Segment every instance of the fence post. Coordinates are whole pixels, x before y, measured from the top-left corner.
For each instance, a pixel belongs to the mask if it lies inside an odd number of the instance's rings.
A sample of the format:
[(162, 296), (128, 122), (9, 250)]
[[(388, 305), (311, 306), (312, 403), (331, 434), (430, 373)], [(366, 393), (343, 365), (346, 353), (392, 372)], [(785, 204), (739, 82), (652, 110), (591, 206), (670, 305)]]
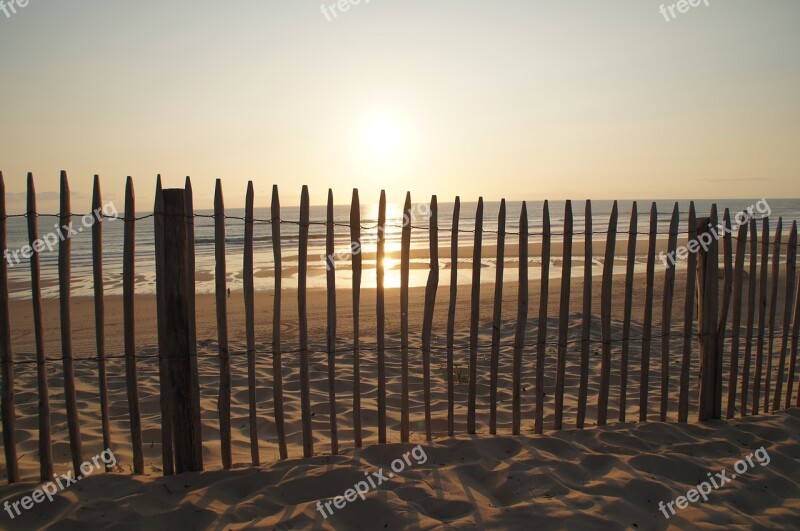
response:
[(451, 270), (450, 289), (450, 297), (448, 305), (447, 336), (447, 360), (446, 358), (448, 401), (448, 435), (452, 437), (454, 434), (454, 388), (453, 373), (454, 369), (453, 365), (454, 343), (455, 321), (457, 297), (459, 224), (460, 214), (460, 197), (456, 195), (453, 210), (453, 215), (451, 227), (451, 243), (450, 266)]
[(523, 200), (521, 209), (519, 225), (519, 247), (518, 251), (519, 259), (518, 303), (513, 355), (512, 398), (512, 435), (519, 435), (521, 424), (521, 398), (522, 362), (529, 305), (528, 293), (529, 285), (528, 278), (529, 234), (527, 206)]
[[(411, 242), (411, 221), (412, 217), (410, 192), (407, 192), (403, 211), (404, 215), (402, 227), (401, 244), (401, 283), (400, 294), (401, 316), (401, 423), (401, 442), (409, 442), (409, 414), (410, 410), (409, 403), (409, 350), (408, 346), (409, 330), (409, 320), (408, 316), (409, 300), (410, 248)], [(409, 219), (406, 224), (405, 219)]]
[(128, 176), (126, 181), (124, 219), (123, 254), (123, 303), (125, 368), (127, 396), (133, 458), (134, 474), (144, 475), (143, 447), (136, 361), (135, 338), (135, 230), (136, 224), (134, 187), (132, 178)]
[[(168, 379), (166, 390), (171, 403), (175, 473), (202, 470), (201, 436), (192, 420), (200, 407), (194, 390), (198, 383), (198, 375), (190, 360), (191, 350), (190, 346), (187, 253), (187, 239), (185, 209), (185, 191), (181, 189), (166, 189), (162, 191), (164, 221), (156, 226), (156, 244), (157, 274), (163, 275), (161, 281), (157, 282), (159, 319), (163, 325), (159, 329), (160, 356), (166, 360), (164, 377)], [(162, 409), (162, 415), (171, 413)]]
[[(187, 274), (188, 298), (189, 332), (190, 360), (193, 373), (197, 371), (197, 344), (196, 321), (196, 284), (195, 280), (196, 276), (195, 231), (193, 199), (193, 191), (190, 176), (187, 176), (185, 182), (185, 197), (184, 210), (186, 217), (187, 251)], [(199, 407), (194, 413), (193, 422), (196, 431), (200, 433), (201, 423)], [(194, 390), (194, 399), (199, 405), (199, 385)], [(195, 459), (201, 459), (202, 448), (198, 446)]]
[(362, 445), (361, 413), (360, 350), (360, 312), (362, 265), (362, 256), (360, 251), (361, 239), (361, 210), (358, 189), (353, 189), (350, 214), (351, 259), (352, 267), (353, 346), (353, 414), (354, 444), (359, 449)]
[[(92, 223), (92, 239), (93, 273), (96, 333), (96, 339), (98, 363), (98, 381), (101, 415), (101, 423), (104, 448), (111, 449), (111, 443), (106, 362), (105, 331), (105, 315), (103, 269), (103, 244), (102, 240), (103, 232), (102, 202), (99, 178), (96, 174), (94, 180), (92, 204), (92, 211), (99, 217)], [(110, 470), (110, 466), (106, 464), (105, 470)]]
[(271, 219), (273, 254), (275, 278), (274, 283), (272, 346), (273, 368), (273, 399), (276, 431), (281, 460), (289, 457), (286, 443), (283, 398), (281, 347), (281, 297), (282, 275), (281, 226), (281, 216), (279, 194), (277, 185), (273, 185), (270, 211)]
[(620, 361), (619, 421), (625, 423), (627, 411), (627, 387), (629, 364), (630, 337), (633, 295), (634, 289), (635, 261), (638, 232), (638, 207), (635, 200), (632, 204), (628, 232), (625, 286), (624, 300), (621, 356)]
[(478, 345), (479, 335), (480, 298), (481, 255), (482, 249), (483, 219), (483, 198), (479, 197), (475, 218), (472, 271), (470, 323), (469, 360), (469, 380), (467, 426), (467, 434), (476, 434), (476, 410)]
[(251, 453), (251, 459), (253, 466), (260, 466), (257, 421), (256, 381), (255, 310), (254, 265), (254, 251), (253, 247), (254, 237), (254, 193), (253, 182), (249, 180), (246, 195), (245, 234), (245, 244), (243, 260), (244, 303), (246, 316), (246, 327), (248, 378), (249, 427)]
[[(331, 454), (338, 455), (338, 435), (335, 386), (336, 382), (336, 342), (337, 320), (336, 314), (337, 308), (336, 301), (335, 252), (334, 248), (335, 240), (335, 225), (333, 192), (330, 188), (328, 192), (326, 230), (326, 261), (327, 309), (327, 353), (329, 388), (331, 447)], [(378, 403), (379, 427), (381, 416), (381, 400), (379, 391)], [(381, 347), (379, 338), (379, 366), (380, 368)], [(385, 442), (385, 428), (384, 437), (380, 442)], [(384, 375), (379, 374), (379, 381)]]
[[(220, 378), (218, 398), (218, 404), (221, 456), (224, 468), (228, 469), (232, 467), (231, 445), (231, 376), (228, 335), (227, 308), (227, 281), (225, 211), (221, 180), (217, 178), (214, 197), (215, 283), (216, 314)], [(185, 213), (181, 207), (181, 214)]]
[(569, 313), (571, 290), (571, 275), (573, 228), (573, 215), (571, 201), (567, 200), (565, 206), (563, 238), (563, 251), (559, 317), (558, 343), (557, 348), (554, 429), (561, 430), (563, 426), (564, 395), (569, 324)]
[(697, 236), (700, 243), (698, 248), (697, 277), (698, 313), (700, 360), (699, 403), (699, 421), (721, 418), (721, 371), (718, 370), (721, 364), (718, 339), (718, 311), (719, 283), (718, 277), (719, 271), (718, 242), (716, 237), (717, 223), (716, 204), (711, 210), (711, 218), (697, 218)]
[(583, 294), (580, 369), (576, 427), (582, 429), (585, 423), (589, 378), (589, 368), (592, 304), (592, 269), (593, 265), (592, 254), (592, 222), (591, 201), (586, 199), (585, 210), (584, 258)]
[(432, 441), (431, 412), (430, 375), (431, 341), (435, 303), (439, 279), (438, 236), (438, 203), (436, 195), (432, 195), (430, 205), (429, 236), (430, 270), (425, 295), (424, 317), (422, 333), (422, 351), (424, 394), (426, 441)]
[[(9, 483), (19, 482), (20, 477), (16, 451), (14, 392), (14, 360), (11, 345), (11, 331), (8, 307), (9, 293), (6, 260), (4, 256), (0, 262), (0, 370), (2, 374), (0, 409), (2, 420), (2, 429), (7, 475)], [(1, 171), (0, 173), (0, 248), (5, 251), (7, 247), (7, 238), (6, 231), (7, 217), (5, 197), (5, 185)]]
[[(378, 215), (376, 261), (376, 308), (377, 350), (378, 390), (377, 404), (378, 408), (378, 440), (380, 444), (386, 444), (386, 393), (385, 360), (385, 289), (384, 285), (385, 273), (384, 259), (385, 255), (386, 200), (385, 190), (381, 190), (379, 202)], [(333, 253), (333, 240), (331, 236), (329, 255)], [(330, 208), (331, 224), (333, 215), (332, 204)]]
[(645, 301), (642, 345), (640, 371), (639, 422), (646, 422), (648, 411), (650, 367), (650, 359), (652, 340), (653, 300), (655, 255), (657, 235), (657, 223), (658, 219), (657, 206), (653, 201), (650, 212), (650, 225), (648, 245), (648, 254), (646, 270)]
[(66, 407), (68, 429), (72, 462), (76, 477), (80, 475), (80, 467), (83, 461), (80, 428), (79, 412), (77, 404), (75, 380), (74, 376), (70, 296), (71, 292), (71, 240), (68, 236), (68, 227), (72, 227), (71, 217), (70, 190), (66, 172), (62, 171), (60, 181), (60, 197), (59, 236), (63, 238), (58, 247), (58, 267), (62, 362), (64, 379), (64, 399)]
[[(304, 185), (301, 193), (299, 235), (298, 266), (298, 286), (297, 291), (298, 303), (300, 347), (300, 367), (301, 417), (303, 432), (303, 443), (304, 457), (310, 457), (314, 456), (313, 443), (310, 384), (309, 377), (309, 368), (308, 321), (306, 289), (308, 262), (309, 221), (309, 196), (308, 187)], [(354, 381), (356, 385), (360, 384), (360, 379), (354, 376)], [(357, 446), (360, 446), (360, 437), (357, 441)], [(359, 410), (354, 408), (354, 414)]]
[(544, 387), (544, 369), (548, 321), (549, 279), (551, 231), (549, 204), (546, 199), (543, 206), (542, 223), (542, 238), (540, 284), (540, 294), (537, 337), (536, 372), (535, 378), (536, 402), (534, 432), (541, 435), (543, 431)]
[(607, 234), (605, 255), (603, 265), (603, 272), (601, 294), (601, 328), (602, 350), (600, 378), (600, 384), (597, 409), (597, 425), (601, 426), (607, 424), (607, 417), (611, 370), (612, 334), (611, 324), (612, 300), (613, 294), (612, 289), (614, 261), (616, 245), (618, 216), (618, 208), (617, 201), (614, 201), (609, 221)]
[[(36, 344), (37, 364), (37, 382), (39, 403), (38, 407), (39, 425), (39, 447), (40, 477), (42, 482), (48, 481), (53, 474), (53, 457), (51, 431), (51, 411), (49, 399), (49, 388), (47, 376), (47, 364), (43, 331), (40, 262), (39, 253), (33, 253), (30, 258), (31, 274), (31, 293), (33, 308), (34, 331)], [(32, 173), (28, 173), (28, 204), (27, 215), (29, 243), (34, 248), (34, 243), (39, 237), (38, 219), (36, 205), (36, 192)]]
[(489, 430), (492, 435), (496, 435), (497, 407), (497, 384), (499, 368), (502, 310), (503, 279), (504, 267), (505, 241), (506, 209), (505, 200), (502, 198), (498, 220), (496, 255), (496, 273), (492, 329), (492, 339), (490, 363), (490, 421)]

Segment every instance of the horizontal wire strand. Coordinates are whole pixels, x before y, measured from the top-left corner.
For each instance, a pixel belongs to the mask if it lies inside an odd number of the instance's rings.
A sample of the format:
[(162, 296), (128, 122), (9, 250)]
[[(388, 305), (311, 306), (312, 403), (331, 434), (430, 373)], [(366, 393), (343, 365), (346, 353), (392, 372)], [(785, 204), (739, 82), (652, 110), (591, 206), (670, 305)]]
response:
[[(641, 231), (619, 230), (614, 231), (602, 230), (594, 230), (587, 234), (594, 235), (606, 235), (612, 233), (633, 236), (674, 236), (689, 235), (689, 231)], [(145, 215), (133, 217), (102, 215), (102, 219), (127, 221), (139, 221), (155, 217), (157, 215), (170, 216), (172, 215), (155, 212)], [(220, 217), (225, 219), (263, 225), (270, 225), (276, 221), (272, 219), (256, 218), (250, 219), (240, 216), (233, 216), (224, 214)], [(306, 225), (299, 221), (280, 218), (278, 223), (299, 226), (328, 226), (328, 222), (312, 220)], [(563, 236), (569, 234), (573, 236), (584, 236), (588, 233), (584, 231), (561, 232), (551, 231), (546, 234), (552, 236)], [(198, 218), (205, 219), (217, 219), (217, 214), (195, 214), (184, 216), (188, 219)], [(28, 212), (20, 214), (9, 214), (0, 220), (15, 218), (29, 218), (33, 213)], [(404, 229), (404, 224), (384, 224), (383, 233), (388, 229)], [(34, 213), (36, 217), (62, 218), (61, 214)], [(380, 229), (378, 224), (360, 226), (361, 231), (370, 231)], [(411, 229), (423, 231), (430, 231), (430, 226), (410, 225)], [(95, 217), (94, 213), (81, 214), (71, 213), (66, 217), (75, 218), (81, 218), (90, 215)], [(477, 231), (473, 229), (457, 228), (456, 233), (473, 234)], [(342, 228), (351, 228), (350, 223), (334, 222), (332, 226)], [(454, 233), (453, 228), (439, 227), (439, 233)], [(733, 228), (728, 235), (736, 242), (740, 239)], [(519, 236), (519, 231), (506, 231), (502, 234), (508, 236)], [(482, 229), (481, 234), (498, 234), (497, 230)], [(528, 236), (545, 236), (545, 232), (529, 232)], [(769, 247), (777, 245), (771, 238), (768, 242)], [(726, 235), (720, 235), (719, 239), (723, 239)], [(744, 240), (750, 241), (751, 237)], [(784, 241), (779, 245), (785, 245)]]
[[(309, 354), (325, 355), (333, 353), (345, 353), (354, 349), (353, 345), (348, 343), (341, 343), (332, 352), (322, 347), (311, 347), (306, 350), (295, 348), (283, 349), (279, 352), (268, 350), (255, 349), (254, 353), (262, 355), (295, 355), (305, 352)], [(552, 348), (563, 347), (584, 343), (585, 339), (577, 338), (561, 343), (557, 341), (535, 342), (525, 343), (521, 348), (534, 350), (541, 345)], [(645, 342), (647, 339), (643, 337), (634, 337), (604, 340), (591, 337), (587, 342), (591, 345), (616, 345)], [(45, 358), (44, 362), (62, 362), (68, 360), (75, 362), (101, 361), (98, 356), (83, 356), (70, 358), (56, 357)], [(685, 334), (681, 332), (671, 332), (667, 334), (653, 334), (648, 340), (652, 342), (668, 337), (675, 339), (685, 339)], [(162, 356), (158, 353), (148, 354), (141, 353), (130, 357), (135, 360), (146, 359), (171, 359), (171, 356)], [(229, 350), (227, 359), (245, 357), (249, 354), (246, 348), (239, 350)], [(380, 349), (377, 345), (362, 344), (358, 346), (358, 351), (376, 352)], [(200, 359), (221, 359), (217, 352), (207, 354), (198, 354), (190, 356)], [(12, 365), (40, 365), (39, 360), (13, 360)], [(101, 359), (106, 360), (124, 359), (129, 356), (122, 354), (107, 354)], [(384, 351), (399, 350), (405, 347), (401, 344), (387, 344), (383, 349)], [(447, 346), (432, 346), (428, 352), (447, 352)], [(408, 350), (423, 352), (423, 347), (419, 345), (407, 345)], [(698, 339), (715, 334), (700, 334), (692, 331), (691, 336)], [(468, 350), (468, 343), (454, 345), (454, 349)], [(24, 352), (15, 352), (19, 355), (34, 357), (36, 353)], [(799, 336), (792, 336), (788, 338), (796, 341), (800, 340)], [(518, 349), (516, 345), (508, 345)]]

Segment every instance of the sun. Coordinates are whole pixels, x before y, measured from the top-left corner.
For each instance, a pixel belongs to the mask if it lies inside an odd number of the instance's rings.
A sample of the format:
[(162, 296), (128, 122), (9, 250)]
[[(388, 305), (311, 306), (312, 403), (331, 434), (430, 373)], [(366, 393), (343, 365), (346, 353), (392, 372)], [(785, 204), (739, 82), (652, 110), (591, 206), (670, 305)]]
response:
[(367, 142), (370, 153), (374, 156), (381, 159), (386, 158), (397, 153), (401, 139), (400, 127), (396, 121), (390, 117), (386, 116), (380, 116), (372, 119), (367, 128), (366, 137)]

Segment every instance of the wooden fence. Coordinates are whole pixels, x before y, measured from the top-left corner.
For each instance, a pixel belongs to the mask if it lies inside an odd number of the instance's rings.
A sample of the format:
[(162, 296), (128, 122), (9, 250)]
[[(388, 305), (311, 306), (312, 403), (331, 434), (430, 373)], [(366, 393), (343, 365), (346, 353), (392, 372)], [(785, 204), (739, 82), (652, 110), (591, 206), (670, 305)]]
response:
[[(544, 384), (546, 371), (555, 371), (554, 430), (563, 429), (574, 236), (584, 235), (584, 273), (576, 427), (586, 425), (591, 346), (599, 344), (600, 364), (595, 423), (607, 424), (612, 364), (619, 366), (619, 422), (625, 422), (631, 369), (638, 369), (639, 421), (647, 421), (652, 391), (649, 381), (652, 345), (660, 339), (660, 380), (657, 392), (659, 419), (667, 420), (670, 383), (670, 337), (682, 340), (678, 393), (678, 422), (686, 422), (690, 415), (690, 374), (699, 370), (697, 419), (704, 420), (790, 408), (794, 383), (800, 322), (800, 293), (796, 288), (797, 227), (793, 222), (782, 259), (782, 222), (779, 218), (772, 242), (768, 219), (763, 218), (760, 253), (755, 218), (741, 225), (733, 236), (730, 211), (723, 213), (724, 235), (717, 239), (718, 212), (714, 205), (708, 217), (697, 217), (692, 202), (685, 234), (690, 252), (681, 257), (687, 262), (683, 322), (672, 324), (677, 268), (668, 266), (663, 283), (661, 333), (653, 337), (657, 235), (667, 234), (667, 253), (676, 253), (680, 214), (676, 203), (667, 233), (658, 233), (656, 204), (651, 205), (647, 242), (642, 338), (631, 338), (638, 212), (634, 202), (628, 231), (618, 230), (618, 209), (615, 201), (607, 227), (593, 232), (590, 201), (585, 204), (585, 228), (575, 231), (571, 202), (566, 202), (563, 233), (552, 233), (548, 202), (542, 212), (540, 297), (535, 322), (529, 314), (529, 212), (522, 204), (518, 232), (506, 232), (506, 204), (501, 202), (497, 231), (484, 231), (483, 200), (478, 202), (474, 228), (460, 229), (461, 202), (456, 197), (451, 225), (450, 279), (446, 334), (447, 411), (431, 411), (431, 342), (440, 269), (438, 202), (434, 195), (429, 206), (430, 271), (425, 289), (420, 348), (409, 346), (409, 287), (411, 224), (402, 226), (400, 280), (400, 441), (409, 442), (409, 351), (420, 351), (422, 363), (425, 439), (432, 440), (432, 416), (447, 416), (447, 435), (455, 436), (454, 379), (455, 327), (459, 233), (474, 233), (468, 358), (469, 366), (466, 432), (475, 434), (479, 343), (481, 262), (484, 233), (495, 233), (497, 259), (489, 366), (489, 434), (497, 434), (498, 368), (500, 353), (506, 236), (518, 239), (519, 276), (512, 367), (512, 434), (521, 434), (523, 393), (535, 396), (533, 433), (544, 432)], [(195, 310), (195, 214), (190, 180), (183, 189), (162, 189), (159, 177), (153, 215), (155, 238), (162, 451), (164, 475), (203, 469)], [(264, 385), (273, 392), (275, 429), (281, 459), (288, 458), (282, 376), (281, 301), (282, 289), (281, 209), (277, 186), (273, 188), (270, 216), (275, 282), (272, 336), (273, 382), (256, 382), (253, 258), (254, 195), (252, 182), (247, 187), (243, 262), (251, 461), (260, 464), (255, 385)], [(128, 177), (125, 201), (123, 269), (124, 356), (127, 399), (134, 473), (145, 473), (137, 375), (134, 255), (136, 222), (133, 183)], [(328, 193), (327, 220), (311, 222), (308, 189), (303, 186), (300, 205), (297, 298), (299, 334), (299, 369), (303, 455), (314, 456), (309, 383), (309, 342), (306, 285), (310, 223), (323, 223), (326, 228), (326, 252), (334, 253), (333, 195)], [(221, 183), (217, 181), (214, 205), (219, 383), (218, 405), (222, 466), (231, 467), (231, 373), (226, 302), (225, 213)], [(70, 314), (70, 238), (60, 240), (58, 256), (63, 382), (71, 456), (76, 475), (84, 459), (76, 397)], [(15, 361), (11, 341), (7, 263), (0, 259), (0, 365), (2, 369), (2, 429), (8, 482), (19, 481), (15, 432)], [(34, 251), (30, 261), (39, 402), (39, 460), (42, 481), (53, 476), (49, 398), (43, 342), (39, 258)], [(384, 263), (387, 196), (381, 192), (378, 217), (376, 277), (378, 443), (387, 443), (387, 410)], [(102, 222), (92, 228), (98, 389), (104, 447), (112, 448), (107, 390), (102, 245)], [(327, 271), (327, 320), (326, 347), (329, 387), (331, 452), (339, 452), (335, 386), (337, 349), (335, 263)], [(362, 446), (360, 379), (361, 254), (352, 253), (353, 357), (353, 429), (355, 446)], [(546, 357), (552, 236), (563, 236), (563, 248), (556, 359)], [(605, 238), (599, 316), (601, 339), (592, 339), (591, 326), (598, 318), (592, 305), (592, 246), (595, 233)], [(615, 337), (612, 327), (612, 282), (624, 282), (622, 335)], [(29, 174), (27, 220), (31, 246), (38, 235), (34, 180)], [(613, 275), (617, 237), (622, 232), (628, 239), (624, 279)], [(351, 242), (362, 241), (359, 194), (354, 190), (349, 227)], [(60, 223), (66, 226), (72, 218), (67, 174), (62, 173)], [(0, 247), (6, 249), (5, 186), (0, 172)], [(535, 386), (524, 391), (521, 381), (524, 363), (535, 363)], [(775, 328), (781, 271), (785, 290), (782, 329)], [(641, 342), (640, 366), (630, 367), (632, 343)], [(99, 180), (95, 178), (93, 208), (102, 205)], [(526, 343), (528, 324), (536, 322), (535, 343)], [(411, 194), (406, 195), (403, 211), (411, 217)], [(622, 346), (619, 359), (612, 357), (612, 344)], [(749, 278), (747, 294), (743, 292), (744, 278)]]

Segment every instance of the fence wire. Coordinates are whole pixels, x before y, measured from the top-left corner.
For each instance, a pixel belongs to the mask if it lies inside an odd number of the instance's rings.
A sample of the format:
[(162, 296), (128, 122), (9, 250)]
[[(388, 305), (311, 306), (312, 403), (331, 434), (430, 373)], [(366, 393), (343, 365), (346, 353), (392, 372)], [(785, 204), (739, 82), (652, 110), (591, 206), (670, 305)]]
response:
[[(649, 342), (654, 343), (667, 338), (684, 340), (686, 336), (684, 332), (671, 332), (651, 335), (649, 339), (642, 337), (621, 338), (604, 340), (596, 337), (585, 340), (581, 338), (571, 339), (563, 343), (557, 341), (533, 342), (525, 343), (522, 347), (512, 344), (502, 345), (525, 351), (533, 351), (542, 346), (546, 348), (568, 348), (572, 346), (587, 343), (591, 346), (605, 345), (614, 346)], [(158, 353), (138, 353), (132, 356), (116, 353), (107, 354), (101, 358), (97, 356), (59, 357), (46, 357), (43, 363), (36, 359), (13, 360), (11, 365), (38, 365), (68, 361), (79, 362), (96, 362), (129, 358), (137, 361), (144, 359), (172, 359), (172, 356), (162, 356)], [(327, 350), (327, 346), (311, 346), (305, 350), (298, 348), (289, 348), (276, 351), (269, 349), (257, 349), (252, 352), (257, 355), (273, 356), (277, 354), (293, 356), (304, 353), (312, 355), (329, 355), (344, 354), (354, 350), (352, 343), (342, 342), (331, 351)], [(436, 353), (448, 353), (448, 346), (432, 346), (426, 351), (421, 345), (411, 344), (404, 347), (400, 342), (388, 343), (381, 349), (375, 344), (359, 344), (358, 352), (398, 351), (405, 348), (409, 351)], [(213, 352), (183, 355), (179, 358), (193, 357), (199, 359), (227, 359), (245, 357), (251, 352), (245, 349), (229, 349), (228, 356), (224, 358)], [(453, 352), (470, 350), (467, 342), (453, 344)], [(35, 358), (37, 353), (29, 352), (15, 352), (15, 355)], [(692, 332), (691, 337), (699, 339), (712, 335)], [(797, 342), (800, 336), (787, 336), (791, 340)]]
[[(550, 236), (564, 236), (568, 234), (573, 236), (602, 235), (612, 234), (634, 236), (690, 236), (689, 231), (643, 231), (617, 230), (613, 231), (605, 230), (592, 230), (591, 232), (581, 231), (566, 232), (562, 231), (538, 232), (528, 232), (529, 236), (537, 237)], [(261, 225), (272, 225), (277, 220), (272, 218), (249, 218), (242, 216), (235, 216), (224, 214), (204, 214), (194, 213), (184, 216), (188, 219), (200, 218), (205, 219), (216, 219), (220, 217), (226, 220), (230, 220)], [(306, 224), (296, 220), (277, 218), (278, 223), (303, 227), (318, 226), (329, 226), (329, 221), (311, 220)], [(51, 214), (27, 212), (19, 214), (8, 214), (4, 217), (0, 217), (2, 221), (13, 218), (45, 217), (62, 219), (62, 214)], [(131, 218), (122, 216), (111, 216), (103, 214), (101, 218), (126, 222), (137, 221), (153, 218), (160, 213), (152, 213)], [(415, 230), (430, 231), (430, 226), (420, 225), (384, 224), (383, 229), (396, 229), (400, 230), (408, 227)], [(360, 230), (366, 232), (380, 229), (380, 225), (376, 224), (368, 225), (361, 224)], [(476, 230), (459, 227), (455, 232), (462, 234), (475, 234)], [(351, 229), (352, 225), (348, 223), (334, 222), (330, 225), (334, 227)], [(453, 227), (438, 227), (438, 233), (454, 233)], [(81, 218), (87, 215), (95, 216), (94, 213), (81, 214), (71, 213), (65, 217), (74, 218)], [(504, 236), (520, 236), (520, 231), (503, 231)], [(500, 231), (487, 229), (482, 229), (480, 233), (498, 235)], [(766, 243), (768, 247), (788, 245), (771, 240)], [(737, 241), (741, 239), (731, 231), (730, 238)], [(722, 240), (727, 236), (720, 234), (718, 240)], [(753, 241), (749, 236), (745, 241)], [(172, 215), (160, 214), (167, 217)]]

